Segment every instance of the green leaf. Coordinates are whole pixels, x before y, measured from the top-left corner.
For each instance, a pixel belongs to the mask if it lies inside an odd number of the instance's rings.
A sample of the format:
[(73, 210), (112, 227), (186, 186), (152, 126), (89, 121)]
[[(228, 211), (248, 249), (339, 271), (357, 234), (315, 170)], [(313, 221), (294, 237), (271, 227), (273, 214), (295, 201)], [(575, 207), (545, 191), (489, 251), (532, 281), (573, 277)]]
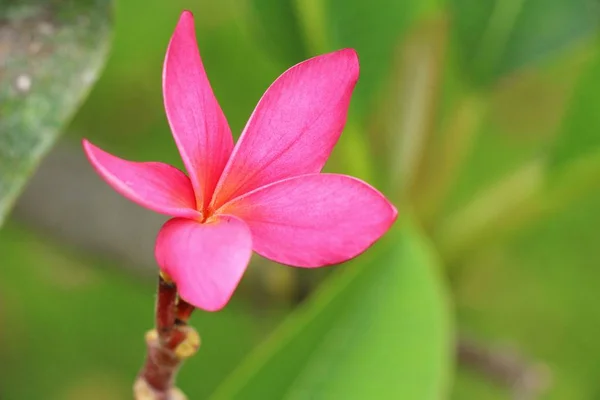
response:
[(465, 76), (476, 85), (485, 85), (492, 84), (501, 77), (529, 65), (554, 56), (572, 45), (593, 34), (598, 27), (598, 3), (594, 0), (450, 0), (455, 25), (456, 43)]
[(252, 355), (215, 394), (215, 399), (257, 399), (266, 398), (289, 399), (365, 399), (369, 398), (432, 399), (442, 398), (448, 389), (453, 351), (450, 318), (446, 294), (438, 273), (438, 260), (428, 242), (409, 224), (404, 221), (396, 226), (381, 243), (355, 262), (341, 267), (315, 296), (283, 325), (280, 330)]
[(560, 168), (580, 157), (584, 157), (600, 150), (600, 114), (598, 110), (598, 104), (600, 100), (600, 50), (595, 56), (581, 76), (577, 84), (568, 110), (564, 120), (561, 132), (554, 149), (551, 162), (552, 168)]
[(107, 0), (85, 0), (81, 1), (59, 0), (12, 0), (0, 7), (0, 99), (1, 108), (0, 115), (0, 225), (29, 177), (45, 153), (49, 150), (84, 98), (95, 79), (102, 65), (109, 46), (111, 27), (111, 2)]
[(308, 55), (297, 14), (292, 0), (251, 0), (250, 3), (252, 9), (249, 15), (251, 22), (250, 26), (257, 36), (262, 46), (272, 55), (278, 60), (282, 61), (285, 65), (290, 66), (306, 59)]
[(437, 0), (417, 1), (377, 0), (373, 1), (353, 0), (327, 0), (324, 5), (327, 24), (326, 28), (332, 49), (347, 47), (355, 48), (359, 54), (361, 67), (361, 77), (360, 84), (356, 86), (355, 102), (359, 109), (364, 110), (365, 106), (372, 106), (371, 102), (378, 92), (382, 89), (387, 77), (390, 76), (394, 51), (400, 46), (407, 31), (421, 14), (435, 8)]
[[(0, 232), (0, 253), (3, 257), (0, 272), (0, 326), (5, 327), (0, 333), (0, 377), (0, 399), (34, 399), (55, 400), (78, 399), (93, 400), (108, 399), (112, 400), (131, 399), (131, 382), (142, 365), (145, 350), (144, 333), (153, 326), (153, 298), (156, 292), (156, 283), (152, 276), (143, 276), (127, 273), (111, 260), (104, 260), (64, 248), (60, 243), (52, 243), (48, 235), (37, 235), (9, 220)], [(194, 313), (191, 324), (200, 328), (202, 340), (209, 345), (203, 346), (201, 354), (187, 361), (178, 376), (178, 383), (192, 399), (205, 399), (263, 337), (273, 329), (287, 311), (287, 307), (270, 308), (258, 318), (250, 310), (251, 299), (242, 295), (233, 299), (226, 309), (218, 313)]]
[[(464, 379), (459, 379), (452, 399), (475, 399), (480, 400), (521, 398), (557, 400), (566, 399), (597, 399), (600, 387), (598, 383), (598, 355), (600, 351), (600, 309), (594, 300), (598, 294), (600, 248), (598, 244), (598, 227), (600, 223), (600, 187), (596, 186), (595, 191), (568, 208), (551, 214), (528, 229), (521, 229), (517, 238), (505, 241), (499, 246), (478, 249), (477, 255), (461, 265), (460, 278), (454, 281), (453, 289), (459, 305), (458, 315), (460, 327), (474, 339), (504, 353), (508, 359), (515, 360), (515, 354), (528, 361), (527, 378), (520, 380), (522, 391), (516, 395), (495, 396), (494, 384), (488, 380), (487, 397), (482, 390), (475, 391), (465, 387)], [(485, 378), (485, 368), (472, 371), (480, 382)], [(535, 393), (538, 388), (546, 391)]]

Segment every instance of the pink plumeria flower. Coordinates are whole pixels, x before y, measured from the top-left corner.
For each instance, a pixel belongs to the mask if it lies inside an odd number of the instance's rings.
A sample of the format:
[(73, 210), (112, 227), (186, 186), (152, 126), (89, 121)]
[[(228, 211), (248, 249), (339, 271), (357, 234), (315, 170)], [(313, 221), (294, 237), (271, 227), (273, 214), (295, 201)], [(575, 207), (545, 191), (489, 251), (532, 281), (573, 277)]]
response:
[(118, 193), (149, 209), (172, 217), (161, 229), (157, 238), (155, 253), (160, 268), (174, 280), (183, 299), (196, 307), (209, 311), (219, 310), (227, 304), (248, 265), (253, 250), (265, 257), (283, 264), (311, 268), (340, 263), (361, 254), (385, 233), (396, 219), (397, 210), (381, 193), (361, 180), (344, 175), (320, 173), (343, 129), (352, 92), (358, 78), (359, 66), (355, 50), (346, 49), (312, 58), (289, 69), (270, 86), (259, 102), (235, 146), (229, 126), (211, 88), (198, 51), (192, 14), (186, 10), (181, 16), (167, 50), (163, 74), (164, 104), (173, 135), (189, 176), (172, 166), (156, 162), (131, 162), (116, 157), (83, 140), (83, 147), (93, 167)]

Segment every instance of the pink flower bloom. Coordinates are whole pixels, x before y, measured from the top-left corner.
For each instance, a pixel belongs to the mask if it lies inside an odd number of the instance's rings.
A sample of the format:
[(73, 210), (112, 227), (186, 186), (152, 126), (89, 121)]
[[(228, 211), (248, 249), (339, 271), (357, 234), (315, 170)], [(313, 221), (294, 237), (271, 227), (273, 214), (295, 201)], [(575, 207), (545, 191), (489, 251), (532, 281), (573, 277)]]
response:
[(253, 250), (269, 259), (292, 266), (314, 268), (343, 262), (362, 253), (387, 231), (398, 215), (394, 206), (377, 190), (358, 179), (343, 175), (320, 173), (343, 129), (352, 92), (358, 78), (359, 66), (355, 50), (346, 49), (312, 58), (289, 69), (270, 86), (256, 107), (235, 147), (229, 126), (211, 88), (198, 51), (192, 13), (185, 11), (181, 16), (168, 48), (164, 65), (163, 78), (164, 104), (173, 135), (189, 176), (172, 166), (156, 162), (131, 162), (110, 155), (84, 139), (83, 147), (93, 167), (114, 189), (129, 199), (149, 209), (172, 217), (161, 229), (158, 235), (155, 253), (160, 268), (173, 278), (183, 299), (195, 306), (210, 311), (220, 310), (228, 303), (248, 264)]

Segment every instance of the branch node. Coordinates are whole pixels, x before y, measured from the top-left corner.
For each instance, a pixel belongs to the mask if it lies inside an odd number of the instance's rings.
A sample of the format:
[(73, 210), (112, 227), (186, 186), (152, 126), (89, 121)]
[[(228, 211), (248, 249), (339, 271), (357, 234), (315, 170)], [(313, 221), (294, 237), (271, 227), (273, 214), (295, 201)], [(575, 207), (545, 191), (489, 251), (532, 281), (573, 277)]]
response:
[(188, 400), (187, 396), (178, 388), (174, 388), (170, 389), (168, 393), (164, 395), (164, 392), (158, 392), (154, 389), (142, 378), (138, 378), (134, 385), (134, 399), (137, 400)]

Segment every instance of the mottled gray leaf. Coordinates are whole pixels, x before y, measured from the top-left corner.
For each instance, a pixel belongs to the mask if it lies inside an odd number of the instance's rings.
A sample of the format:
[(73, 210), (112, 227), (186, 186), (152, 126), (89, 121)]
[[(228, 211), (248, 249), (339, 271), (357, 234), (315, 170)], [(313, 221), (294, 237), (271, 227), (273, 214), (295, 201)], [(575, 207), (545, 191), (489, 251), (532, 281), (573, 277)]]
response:
[(0, 6), (0, 224), (4, 219), (10, 208), (42, 157), (48, 151), (85, 97), (103, 65), (111, 37), (111, 0), (3, 0)]

